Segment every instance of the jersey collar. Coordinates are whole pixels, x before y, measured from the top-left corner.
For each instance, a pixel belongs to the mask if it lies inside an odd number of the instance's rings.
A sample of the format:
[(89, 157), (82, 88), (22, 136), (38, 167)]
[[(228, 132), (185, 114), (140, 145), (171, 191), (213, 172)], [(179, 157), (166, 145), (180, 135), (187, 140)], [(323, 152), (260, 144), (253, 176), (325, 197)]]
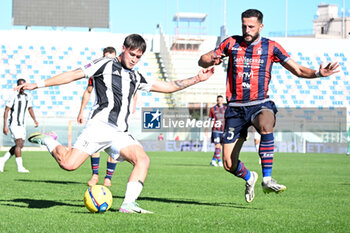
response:
[(255, 45), (259, 43), (260, 43), (261, 39), (261, 36), (259, 36), (259, 38), (255, 41), (252, 43), (251, 44), (251, 45)]

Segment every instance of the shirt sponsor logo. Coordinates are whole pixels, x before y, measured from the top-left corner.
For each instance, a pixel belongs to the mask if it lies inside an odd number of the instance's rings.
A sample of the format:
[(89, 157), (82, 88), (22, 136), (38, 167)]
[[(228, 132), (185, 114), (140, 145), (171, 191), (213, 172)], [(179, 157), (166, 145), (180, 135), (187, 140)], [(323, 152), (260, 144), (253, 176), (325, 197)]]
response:
[(243, 82), (242, 85), (243, 88), (250, 89), (250, 84), (246, 82)]
[(243, 63), (245, 65), (251, 65), (252, 63), (257, 64), (262, 64), (264, 63), (264, 59), (258, 58), (260, 59), (255, 58), (239, 57), (234, 57), (233, 60), (234, 63), (237, 64), (241, 64)]

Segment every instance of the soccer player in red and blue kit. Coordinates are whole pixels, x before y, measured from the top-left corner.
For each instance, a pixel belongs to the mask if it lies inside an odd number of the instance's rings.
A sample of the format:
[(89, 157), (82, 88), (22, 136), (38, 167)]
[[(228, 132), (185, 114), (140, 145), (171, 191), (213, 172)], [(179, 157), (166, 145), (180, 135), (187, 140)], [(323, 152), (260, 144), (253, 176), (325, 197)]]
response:
[(248, 203), (253, 201), (255, 194), (254, 189), (258, 176), (256, 172), (248, 170), (243, 163), (239, 159), (239, 154), (243, 144), (246, 139), (248, 127), (252, 125), (261, 135), (261, 140), (259, 150), (259, 155), (261, 159), (263, 177), (262, 186), (264, 193), (274, 192), (278, 193), (286, 190), (286, 186), (279, 184), (271, 177), (273, 160), (274, 144), (273, 130), (275, 122), (275, 115), (277, 111), (275, 104), (267, 95), (268, 87), (271, 77), (272, 64), (276, 62), (280, 63), (286, 69), (298, 77), (311, 79), (321, 77), (326, 77), (336, 73), (339, 66), (337, 63), (330, 63), (323, 67), (321, 63), (319, 70), (311, 69), (300, 65), (292, 59), (284, 49), (276, 42), (260, 36), (260, 33), (263, 28), (263, 15), (259, 10), (249, 9), (242, 13), (241, 17), (242, 23), (242, 36), (232, 36), (226, 39), (217, 46), (214, 50), (202, 55), (198, 62), (201, 67), (207, 67), (221, 64), (223, 58), (227, 56), (229, 57), (227, 76), (227, 81), (226, 96), (228, 107), (225, 113), (225, 128), (223, 138), (223, 163), (225, 170), (246, 181), (245, 198)]
[(223, 165), (221, 159), (222, 139), (224, 128), (224, 116), (226, 108), (227, 107), (222, 104), (224, 100), (222, 95), (218, 95), (217, 98), (217, 104), (211, 108), (210, 107), (209, 117), (213, 122), (212, 133), (211, 138), (211, 142), (215, 144), (215, 149), (213, 157), (211, 162), (210, 165), (213, 166), (218, 167), (216, 166), (222, 167)]

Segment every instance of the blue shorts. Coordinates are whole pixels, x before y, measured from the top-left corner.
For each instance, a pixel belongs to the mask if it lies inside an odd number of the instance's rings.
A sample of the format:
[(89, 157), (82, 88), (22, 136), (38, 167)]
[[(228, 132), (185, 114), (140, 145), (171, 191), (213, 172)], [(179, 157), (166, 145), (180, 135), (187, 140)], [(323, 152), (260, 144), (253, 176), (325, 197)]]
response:
[(247, 134), (247, 129), (251, 126), (254, 119), (261, 111), (266, 109), (271, 111), (275, 114), (277, 113), (277, 109), (273, 101), (268, 101), (263, 103), (255, 105), (249, 106), (245, 106), (235, 107), (229, 106), (225, 112), (225, 128), (223, 136), (223, 143), (228, 144), (226, 143), (231, 143), (235, 142), (239, 138), (245, 138), (246, 140)]
[(223, 136), (223, 132), (217, 131), (213, 131), (211, 137), (211, 142), (215, 144), (221, 144), (222, 142)]

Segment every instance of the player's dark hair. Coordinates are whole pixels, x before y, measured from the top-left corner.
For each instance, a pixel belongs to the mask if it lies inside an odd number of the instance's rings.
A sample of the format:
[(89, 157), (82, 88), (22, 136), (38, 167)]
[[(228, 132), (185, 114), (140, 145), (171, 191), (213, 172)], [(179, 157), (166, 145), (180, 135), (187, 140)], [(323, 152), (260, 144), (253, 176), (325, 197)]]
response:
[(261, 11), (254, 9), (249, 9), (245, 11), (244, 11), (241, 16), (241, 19), (246, 18), (257, 17), (258, 21), (258, 22), (262, 23), (263, 21), (263, 15)]
[(146, 50), (146, 43), (142, 36), (141, 36), (137, 34), (131, 34), (125, 38), (124, 43), (125, 48), (129, 48), (133, 50), (135, 49), (139, 49), (144, 53)]
[(116, 55), (116, 51), (114, 47), (107, 47), (103, 49), (103, 55), (104, 57), (106, 53), (111, 53), (109, 54), (115, 53)]
[(217, 98), (218, 99), (219, 98), (223, 98), (223, 96), (222, 95), (218, 95)]
[(25, 84), (26, 80), (25, 79), (21, 78), (17, 80), (17, 84), (18, 86), (20, 82), (23, 81)]

